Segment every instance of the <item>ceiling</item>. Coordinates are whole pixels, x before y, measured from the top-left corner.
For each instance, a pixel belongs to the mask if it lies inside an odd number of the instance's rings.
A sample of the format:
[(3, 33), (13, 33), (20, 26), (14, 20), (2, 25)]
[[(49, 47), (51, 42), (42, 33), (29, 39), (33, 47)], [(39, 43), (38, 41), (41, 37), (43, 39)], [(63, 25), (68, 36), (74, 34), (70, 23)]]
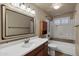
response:
[(49, 14), (49, 15), (54, 16), (59, 15), (64, 13), (73, 12), (75, 11), (75, 5), (77, 4), (73, 3), (62, 3), (62, 5), (59, 9), (55, 10), (51, 5), (53, 4), (51, 3), (35, 3), (35, 5), (43, 10)]

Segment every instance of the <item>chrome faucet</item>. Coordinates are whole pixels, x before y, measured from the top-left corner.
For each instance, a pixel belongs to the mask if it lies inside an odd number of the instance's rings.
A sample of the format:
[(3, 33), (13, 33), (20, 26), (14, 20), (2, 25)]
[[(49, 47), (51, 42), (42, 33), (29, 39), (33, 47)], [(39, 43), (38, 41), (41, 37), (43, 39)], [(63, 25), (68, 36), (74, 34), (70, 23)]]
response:
[(30, 38), (26, 38), (24, 41), (24, 44), (29, 43)]

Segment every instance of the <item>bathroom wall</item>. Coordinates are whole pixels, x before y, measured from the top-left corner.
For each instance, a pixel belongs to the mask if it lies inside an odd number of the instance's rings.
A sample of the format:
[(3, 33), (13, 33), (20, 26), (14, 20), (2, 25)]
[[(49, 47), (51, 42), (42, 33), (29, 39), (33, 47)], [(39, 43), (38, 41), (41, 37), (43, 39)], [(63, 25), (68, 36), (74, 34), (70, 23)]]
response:
[(74, 40), (74, 13), (73, 12), (67, 13), (66, 13), (62, 15), (56, 16), (52, 19), (57, 18), (69, 16), (71, 21), (70, 20), (71, 24), (65, 25), (60, 25), (56, 26), (55, 23), (54, 25), (52, 20), (50, 23), (50, 29), (51, 37), (54, 38), (65, 39)]
[(79, 25), (79, 4), (77, 4), (75, 10), (76, 10), (75, 15), (75, 24), (73, 25)]
[(0, 41), (1, 39), (1, 5), (0, 7)]
[(42, 20), (46, 20), (46, 16), (50, 16), (48, 14), (35, 5), (31, 5), (33, 9), (34, 8), (36, 11), (35, 19), (36, 23), (36, 26), (35, 24), (36, 28), (36, 35), (38, 35), (39, 37), (40, 33), (40, 23)]
[[(76, 27), (75, 28), (75, 33), (76, 45), (76, 52), (79, 57), (79, 26), (78, 26)], [(75, 26), (78, 25), (79, 25), (79, 4), (77, 4), (76, 7), (75, 20)]]

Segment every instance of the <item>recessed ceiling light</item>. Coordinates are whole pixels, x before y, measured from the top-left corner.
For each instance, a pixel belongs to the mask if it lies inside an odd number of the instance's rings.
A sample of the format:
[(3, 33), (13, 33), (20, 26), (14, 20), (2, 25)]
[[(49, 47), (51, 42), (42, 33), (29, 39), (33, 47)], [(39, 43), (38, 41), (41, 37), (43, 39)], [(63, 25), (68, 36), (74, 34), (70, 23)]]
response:
[(53, 3), (52, 6), (54, 9), (58, 9), (63, 5), (60, 3)]

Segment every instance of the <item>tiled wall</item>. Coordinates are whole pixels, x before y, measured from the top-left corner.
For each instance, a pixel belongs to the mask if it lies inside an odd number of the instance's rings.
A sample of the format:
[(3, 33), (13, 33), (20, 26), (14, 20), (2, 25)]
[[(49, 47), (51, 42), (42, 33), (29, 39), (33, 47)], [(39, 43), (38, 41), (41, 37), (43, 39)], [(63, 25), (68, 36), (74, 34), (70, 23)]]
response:
[[(50, 34), (52, 38), (57, 38), (64, 39), (75, 40), (74, 37), (74, 22), (73, 24), (74, 21), (74, 16), (73, 18), (74, 14), (73, 13), (69, 13), (64, 16), (60, 15), (59, 17), (65, 17), (69, 16), (72, 23), (72, 24), (62, 25), (58, 25), (58, 26), (53, 23), (53, 21), (51, 21), (50, 26), (50, 33), (52, 34)], [(58, 16), (57, 15), (57, 17), (58, 17)]]

